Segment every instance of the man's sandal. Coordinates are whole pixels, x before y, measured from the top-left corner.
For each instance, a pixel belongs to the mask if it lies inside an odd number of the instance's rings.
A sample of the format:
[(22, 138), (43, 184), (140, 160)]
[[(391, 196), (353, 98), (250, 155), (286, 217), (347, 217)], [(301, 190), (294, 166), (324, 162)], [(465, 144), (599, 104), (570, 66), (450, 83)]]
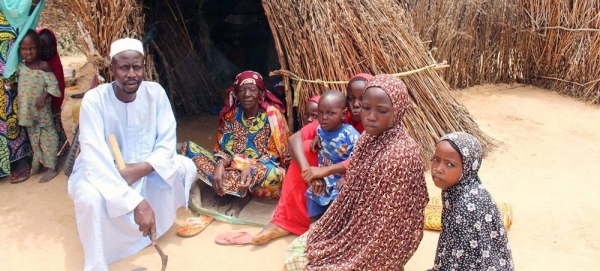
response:
[(192, 237), (197, 235), (203, 231), (215, 218), (206, 215), (202, 215), (199, 217), (190, 217), (186, 219), (186, 224), (182, 226), (178, 229), (177, 234), (182, 237)]

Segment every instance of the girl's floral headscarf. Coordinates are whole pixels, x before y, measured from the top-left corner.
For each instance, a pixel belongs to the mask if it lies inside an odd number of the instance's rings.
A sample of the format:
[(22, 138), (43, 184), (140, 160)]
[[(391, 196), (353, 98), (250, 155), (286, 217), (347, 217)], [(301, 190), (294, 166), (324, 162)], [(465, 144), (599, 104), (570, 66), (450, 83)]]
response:
[(443, 136), (439, 141), (448, 141), (460, 155), (462, 160), (462, 175), (459, 181), (453, 186), (446, 189), (442, 192), (443, 207), (442, 216), (442, 231), (439, 238), (434, 267), (432, 270), (447, 270), (451, 269), (462, 270), (514, 270), (510, 248), (499, 210), (488, 192), (483, 186), (478, 175), (482, 160), (482, 148), (478, 139), (470, 134), (462, 132), (455, 132)]

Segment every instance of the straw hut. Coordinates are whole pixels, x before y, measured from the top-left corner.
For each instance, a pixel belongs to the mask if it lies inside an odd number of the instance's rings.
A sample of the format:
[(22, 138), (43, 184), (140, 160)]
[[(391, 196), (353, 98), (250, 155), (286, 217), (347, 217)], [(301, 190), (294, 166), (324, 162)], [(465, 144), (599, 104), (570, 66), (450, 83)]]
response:
[[(70, 4), (81, 17), (91, 17), (88, 23), (84, 20), (82, 31), (101, 55), (107, 55), (109, 41), (128, 33), (143, 37), (153, 57), (155, 79), (159, 80), (167, 89), (176, 109), (183, 114), (192, 114), (209, 109), (221, 100), (222, 89), (231, 82), (231, 77), (240, 70), (249, 69), (257, 70), (265, 75), (280, 76), (284, 79), (289, 120), (293, 105), (301, 109), (308, 98), (327, 89), (345, 90), (346, 80), (357, 72), (388, 73), (401, 75), (410, 92), (411, 105), (403, 122), (422, 149), (424, 162), (431, 157), (435, 143), (441, 135), (454, 131), (466, 131), (478, 136), (487, 151), (492, 147), (493, 141), (481, 131), (466, 109), (452, 95), (449, 87), (436, 70), (445, 67), (433, 59), (413, 29), (413, 22), (400, 2), (389, 0), (340, 0), (322, 1), (250, 0), (160, 1), (107, 0), (103, 1), (74, 0), (79, 4)], [(141, 5), (145, 18), (137, 19)], [(89, 23), (103, 29), (85, 29)], [(134, 30), (138, 28), (143, 25), (145, 36)], [(110, 26), (111, 21), (120, 22), (120, 27)]]
[(600, 18), (598, 14), (600, 7), (600, 1), (538, 0), (497, 1), (491, 0), (463, 1), (447, 0), (401, 0), (415, 22), (415, 28), (425, 42), (427, 48), (437, 60), (447, 60), (451, 68), (444, 71), (444, 77), (452, 88), (462, 88), (485, 83), (519, 83), (532, 84), (588, 101), (600, 103), (600, 53)]

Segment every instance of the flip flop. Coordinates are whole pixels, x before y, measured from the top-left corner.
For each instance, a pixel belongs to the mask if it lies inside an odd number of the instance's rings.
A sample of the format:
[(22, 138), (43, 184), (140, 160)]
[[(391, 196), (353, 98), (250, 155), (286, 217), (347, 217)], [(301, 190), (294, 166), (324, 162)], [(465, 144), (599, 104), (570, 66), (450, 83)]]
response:
[(29, 179), (31, 175), (30, 172), (31, 169), (29, 168), (25, 169), (24, 169), (19, 172), (15, 172), (12, 176), (12, 177), (10, 181), (11, 184), (15, 184), (23, 182)]
[(246, 232), (232, 232), (228, 233), (224, 233), (217, 235), (214, 242), (220, 245), (236, 245), (241, 246), (253, 244), (252, 243), (253, 236), (250, 234)]
[(200, 217), (190, 217), (186, 219), (186, 224), (178, 229), (177, 234), (182, 237), (192, 237), (197, 235), (203, 231), (215, 218), (205, 215), (201, 215)]

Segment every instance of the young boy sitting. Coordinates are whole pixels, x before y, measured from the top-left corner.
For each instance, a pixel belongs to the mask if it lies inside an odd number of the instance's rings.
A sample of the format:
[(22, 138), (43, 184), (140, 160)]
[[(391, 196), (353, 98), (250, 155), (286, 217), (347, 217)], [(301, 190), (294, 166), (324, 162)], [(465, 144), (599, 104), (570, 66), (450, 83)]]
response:
[[(318, 159), (319, 167), (326, 167), (343, 161), (348, 159), (353, 151), (353, 147), (360, 134), (350, 125), (342, 122), (347, 113), (346, 104), (346, 97), (342, 92), (335, 90), (328, 90), (322, 95), (318, 104), (318, 120), (320, 125), (317, 131), (317, 138), (320, 148), (318, 155)], [(306, 193), (308, 214), (312, 222), (318, 220), (336, 198), (339, 192), (337, 186), (337, 182), (343, 177), (342, 174), (332, 174), (320, 179), (316, 179), (312, 180)]]

